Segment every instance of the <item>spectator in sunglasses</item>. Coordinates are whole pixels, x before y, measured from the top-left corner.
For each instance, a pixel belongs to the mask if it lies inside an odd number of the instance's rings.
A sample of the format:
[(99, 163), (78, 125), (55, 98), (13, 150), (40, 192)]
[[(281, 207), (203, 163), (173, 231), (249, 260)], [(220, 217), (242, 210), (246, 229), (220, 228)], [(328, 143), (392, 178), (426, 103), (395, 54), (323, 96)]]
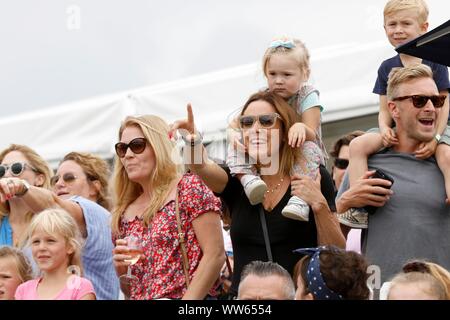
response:
[[(446, 195), (440, 200), (450, 205), (450, 126), (446, 125), (450, 119), (448, 93), (450, 89), (449, 75), (447, 66), (401, 53), (385, 61), (380, 65), (373, 93), (379, 95), (379, 103), (380, 107), (378, 116), (379, 128), (371, 129), (364, 135), (354, 140), (350, 145), (350, 153), (352, 157), (348, 172), (351, 186), (369, 169), (367, 160), (369, 156), (378, 152), (381, 148), (394, 146), (399, 143), (394, 124), (395, 120), (389, 112), (388, 101), (406, 102), (418, 109), (425, 108), (432, 104), (439, 112), (440, 116), (433, 119), (421, 119), (424, 125), (432, 121), (436, 128), (433, 139), (422, 141), (411, 152), (419, 159), (425, 159), (434, 156), (444, 176), (445, 182)], [(389, 0), (386, 4), (384, 10), (384, 28), (389, 42), (396, 47), (418, 37), (426, 32), (428, 27), (428, 8), (424, 0)], [(432, 76), (438, 91), (433, 93), (419, 92), (410, 92), (403, 94), (396, 92), (390, 96), (387, 91), (390, 72), (402, 67), (410, 67), (421, 64), (432, 71)], [(367, 229), (367, 211), (362, 208), (356, 208), (351, 215), (341, 217), (340, 222), (354, 228)]]
[(111, 202), (108, 189), (108, 182), (110, 175), (109, 165), (106, 161), (95, 155), (89, 153), (71, 152), (66, 155), (60, 163), (55, 176), (52, 177), (51, 182), (53, 190), (58, 196), (71, 195), (77, 195), (93, 201), (104, 207), (107, 211), (111, 209)]
[[(351, 141), (355, 138), (364, 134), (364, 131), (356, 130), (345, 135), (336, 141), (330, 154), (334, 159), (332, 170), (332, 175), (333, 179), (336, 189), (340, 189), (339, 188), (349, 163), (349, 146)], [(360, 253), (361, 251), (361, 229), (353, 229), (348, 232), (347, 240), (346, 249)]]
[[(298, 39), (282, 38), (274, 39), (266, 50), (263, 59), (263, 71), (267, 79), (268, 91), (276, 94), (297, 113), (297, 118), (290, 128), (285, 128), (288, 132), (287, 145), (293, 148), (298, 148), (302, 156), (297, 158), (291, 169), (291, 175), (298, 174), (307, 176), (313, 179), (317, 177), (320, 164), (325, 165), (325, 161), (328, 157), (322, 140), (321, 125), (321, 113), (323, 108), (320, 102), (318, 90), (307, 84), (310, 73), (309, 52), (303, 42)], [(266, 183), (260, 176), (261, 172), (253, 164), (252, 154), (249, 153), (250, 159), (246, 159), (243, 142), (243, 132), (251, 132), (256, 120), (262, 129), (270, 129), (275, 125), (279, 117), (278, 113), (270, 113), (257, 116), (242, 114), (231, 121), (228, 133), (230, 142), (227, 157), (227, 164), (232, 175), (237, 177), (243, 186), (248, 199), (253, 206), (263, 202), (264, 196), (270, 189)], [(308, 221), (310, 210), (307, 202), (293, 194), (290, 200), (281, 212), (286, 218), (302, 221)], [(250, 145), (257, 143), (253, 138)]]
[[(255, 167), (261, 170), (261, 176), (269, 188), (261, 205), (252, 205), (248, 200), (243, 187), (238, 178), (209, 159), (204, 148), (197, 140), (198, 135), (196, 131), (191, 105), (187, 107), (188, 115), (187, 119), (174, 122), (173, 129), (178, 129), (188, 143), (185, 147), (194, 159), (200, 160), (188, 162), (189, 168), (200, 176), (211, 189), (222, 197), (230, 211), (231, 217), (231, 238), (233, 245), (234, 269), (231, 292), (237, 294), (241, 273), (244, 266), (253, 261), (266, 261), (271, 254), (274, 261), (291, 273), (297, 260), (294, 248), (330, 244), (345, 247), (345, 240), (337, 223), (336, 217), (332, 212), (335, 193), (331, 178), (325, 167), (319, 166), (320, 174), (316, 180), (306, 176), (295, 175), (291, 177), (290, 170), (300, 154), (288, 144), (288, 130), (296, 120), (297, 114), (286, 102), (275, 94), (270, 92), (258, 92), (249, 97), (240, 115), (257, 118), (269, 114), (278, 114), (272, 128), (267, 128), (255, 122), (251, 130), (243, 130), (243, 139), (246, 150), (246, 155), (256, 159)], [(305, 200), (312, 210), (309, 221), (303, 221), (287, 219), (281, 214), (292, 195), (296, 195)], [(262, 170), (265, 166), (274, 170)], [(267, 228), (267, 236), (262, 235)]]
[(355, 138), (364, 134), (364, 131), (356, 130), (345, 135), (337, 140), (333, 146), (333, 150), (329, 153), (334, 159), (332, 170), (332, 175), (333, 179), (336, 189), (339, 189), (340, 185), (341, 185), (342, 179), (347, 168), (349, 163), (349, 146), (351, 141)]
[[(77, 223), (79, 227), (85, 242), (82, 252), (82, 259), (85, 275), (93, 284), (98, 299), (117, 299), (119, 295), (119, 283), (114, 269), (112, 255), (113, 246), (111, 242), (110, 213), (100, 205), (88, 199), (95, 190), (102, 190), (100, 181), (95, 182), (97, 177), (101, 180), (102, 170), (96, 173), (86, 166), (84, 172), (83, 166), (76, 163), (78, 159), (90, 159), (87, 155), (75, 153), (68, 154), (61, 163), (57, 176), (51, 179), (51, 172), (42, 158), (23, 147), (14, 147), (12, 152), (4, 152), (5, 156), (0, 157), (7, 170), (4, 178), (0, 179), (0, 199), (6, 199), (13, 207), (15, 203), (21, 203), (21, 207), (26, 208), (32, 215), (51, 207), (58, 206), (70, 213)], [(22, 173), (18, 173), (18, 167), (13, 162), (21, 162), (25, 164)], [(90, 164), (98, 170), (103, 166), (93, 164), (95, 161), (93, 157)], [(53, 181), (55, 193), (49, 190)], [(73, 178), (66, 174), (72, 169)], [(70, 184), (74, 183), (77, 187)]]
[[(189, 173), (183, 174), (182, 160), (178, 159), (175, 144), (169, 137), (169, 127), (163, 119), (152, 115), (135, 117), (126, 117), (119, 130), (119, 141), (115, 146), (117, 156), (115, 160), (114, 179), (115, 202), (112, 217), (113, 238), (116, 244), (114, 251), (114, 263), (117, 274), (121, 276), (121, 286), (126, 298), (133, 300), (165, 299), (203, 299), (208, 295), (215, 296), (221, 269), (225, 261), (225, 254), (220, 219), (221, 208), (220, 202), (197, 175)], [(135, 265), (130, 263), (131, 254), (126, 238), (131, 236), (140, 239), (143, 251)], [(127, 268), (137, 280), (126, 276)]]
[[(396, 123), (398, 143), (390, 148), (381, 151), (369, 158), (369, 169), (379, 168), (396, 181), (393, 185), (387, 179), (370, 178), (375, 171), (368, 171), (349, 188), (348, 175), (345, 176), (337, 197), (337, 208), (347, 221), (351, 218), (353, 208), (360, 208), (368, 205), (378, 207), (368, 221), (368, 231), (363, 240), (363, 252), (373, 264), (380, 266), (382, 282), (392, 277), (405, 261), (414, 257), (422, 257), (435, 261), (446, 268), (450, 268), (450, 256), (445, 248), (450, 241), (450, 208), (445, 202), (445, 183), (444, 178), (434, 158), (418, 159), (414, 154), (415, 150), (424, 142), (432, 141), (437, 131), (437, 122), (441, 108), (436, 108), (432, 101), (428, 99), (422, 108), (416, 108), (412, 99), (395, 99), (410, 95), (437, 96), (439, 92), (436, 85), (430, 68), (421, 64), (393, 70), (389, 76), (387, 92), (388, 106), (392, 117)], [(386, 254), (387, 247), (394, 254)], [(339, 219), (344, 228), (348, 227)]]
[(32, 218), (34, 211), (20, 196), (22, 189), (17, 192), (17, 197), (15, 193), (11, 194), (7, 197), (5, 191), (8, 191), (10, 187), (14, 187), (14, 179), (20, 179), (30, 185), (46, 188), (50, 188), (50, 178), (52, 175), (52, 171), (44, 160), (32, 149), (24, 145), (12, 144), (0, 153), (0, 242), (0, 246), (5, 245), (17, 247), (23, 241), (22, 237)]

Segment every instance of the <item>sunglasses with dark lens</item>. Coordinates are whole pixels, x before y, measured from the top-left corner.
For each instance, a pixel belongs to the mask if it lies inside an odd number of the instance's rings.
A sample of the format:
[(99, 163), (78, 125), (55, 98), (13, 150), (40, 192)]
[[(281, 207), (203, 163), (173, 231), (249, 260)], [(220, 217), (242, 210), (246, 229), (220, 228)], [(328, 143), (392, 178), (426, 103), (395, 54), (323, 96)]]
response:
[(405, 264), (402, 269), (404, 273), (415, 272), (426, 273), (430, 273), (430, 269), (428, 265), (424, 262), (420, 261), (410, 261)]
[(393, 101), (402, 101), (408, 99), (412, 99), (413, 105), (416, 108), (423, 108), (427, 103), (430, 99), (435, 108), (442, 108), (447, 97), (444, 95), (431, 96), (421, 95), (407, 95), (409, 96), (405, 96), (394, 98)]
[[(65, 183), (72, 183), (76, 178), (77, 180), (77, 175), (76, 177), (73, 173), (66, 173), (62, 175), (62, 178)], [(60, 175), (56, 175), (52, 177), (50, 181), (51, 185), (52, 186), (56, 185), (56, 184), (59, 180), (61, 176)]]
[(336, 167), (340, 169), (344, 169), (343, 170), (347, 169), (347, 168), (349, 164), (349, 160), (340, 158), (336, 158), (334, 162), (335, 167)]
[(36, 172), (38, 171), (28, 164), (20, 162), (16, 162), (8, 165), (0, 165), (0, 178), (4, 177), (7, 171), (9, 170), (13, 176), (20, 176), (22, 173), (27, 167)]
[(281, 116), (277, 113), (269, 113), (271, 114), (266, 114), (255, 116), (248, 115), (246, 116), (243, 115), (239, 117), (239, 125), (241, 129), (248, 129), (252, 128), (254, 124), (257, 120), (263, 128), (271, 128), (275, 125), (277, 118), (281, 119)]
[(147, 142), (145, 138), (136, 138), (132, 140), (127, 144), (122, 142), (115, 143), (115, 147), (116, 153), (120, 158), (124, 157), (126, 153), (128, 148), (130, 148), (133, 153), (138, 154), (142, 153), (145, 149), (147, 144)]

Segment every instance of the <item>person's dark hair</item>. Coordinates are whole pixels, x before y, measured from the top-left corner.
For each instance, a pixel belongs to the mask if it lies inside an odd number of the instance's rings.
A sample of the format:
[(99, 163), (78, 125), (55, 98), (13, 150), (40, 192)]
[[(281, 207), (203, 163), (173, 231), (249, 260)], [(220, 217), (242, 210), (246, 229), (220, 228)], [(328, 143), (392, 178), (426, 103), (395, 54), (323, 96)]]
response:
[(343, 136), (334, 143), (332, 150), (329, 154), (336, 159), (339, 155), (340, 150), (342, 146), (348, 146), (353, 139), (364, 134), (366, 132), (358, 130), (355, 130)]
[[(368, 264), (363, 256), (353, 251), (346, 251), (337, 247), (329, 245), (327, 249), (321, 251), (320, 256), (320, 271), (327, 287), (336, 293), (342, 295), (344, 299), (355, 300), (368, 300), (370, 291), (367, 285), (367, 280), (369, 276), (367, 272)], [(310, 293), (307, 284), (307, 271), (311, 256), (304, 256), (296, 265), (294, 271), (294, 282), (297, 283), (297, 277), (302, 276), (302, 281), (305, 285), (305, 290), (304, 294)]]
[(262, 278), (272, 276), (278, 276), (284, 279), (286, 284), (285, 286), (287, 298), (293, 300), (295, 295), (295, 288), (290, 274), (283, 267), (278, 264), (274, 262), (269, 261), (265, 262), (261, 261), (252, 261), (244, 267), (241, 274), (240, 283), (242, 283), (245, 278), (250, 275), (254, 275)]

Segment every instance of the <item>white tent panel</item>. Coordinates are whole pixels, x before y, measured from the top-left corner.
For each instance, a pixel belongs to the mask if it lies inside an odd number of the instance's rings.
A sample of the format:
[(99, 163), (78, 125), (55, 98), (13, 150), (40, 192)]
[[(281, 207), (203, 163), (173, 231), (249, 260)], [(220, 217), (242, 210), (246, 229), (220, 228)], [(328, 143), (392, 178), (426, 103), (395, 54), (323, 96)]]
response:
[[(243, 105), (249, 95), (266, 85), (258, 62), (159, 85), (147, 87), (81, 101), (65, 105), (0, 119), (0, 150), (12, 143), (26, 144), (34, 149), (54, 165), (66, 153), (72, 151), (82, 151), (95, 153), (103, 157), (112, 157), (120, 123), (126, 115), (137, 114), (154, 114), (162, 117), (169, 122), (186, 117), (186, 103), (192, 103), (197, 126), (206, 134), (206, 139), (221, 140), (230, 114)], [(323, 121), (328, 122), (374, 113), (378, 110), (378, 97), (371, 93), (378, 66), (382, 60), (394, 53), (383, 41), (365, 44), (351, 43), (311, 50), (312, 75), (310, 81), (321, 91), (321, 99), (324, 106)]]

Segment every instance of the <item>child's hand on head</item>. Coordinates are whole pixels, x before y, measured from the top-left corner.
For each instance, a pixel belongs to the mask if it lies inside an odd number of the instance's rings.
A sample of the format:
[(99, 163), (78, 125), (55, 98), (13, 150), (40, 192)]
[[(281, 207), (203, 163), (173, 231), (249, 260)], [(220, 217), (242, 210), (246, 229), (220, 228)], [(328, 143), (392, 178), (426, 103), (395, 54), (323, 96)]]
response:
[(298, 148), (302, 146), (306, 138), (306, 129), (304, 124), (299, 122), (297, 122), (289, 129), (288, 136), (288, 144), (293, 148), (297, 147)]
[(380, 128), (383, 141), (383, 145), (386, 147), (389, 147), (393, 145), (397, 145), (398, 144), (398, 140), (395, 131), (391, 128), (384, 128), (386, 129), (381, 129)]

